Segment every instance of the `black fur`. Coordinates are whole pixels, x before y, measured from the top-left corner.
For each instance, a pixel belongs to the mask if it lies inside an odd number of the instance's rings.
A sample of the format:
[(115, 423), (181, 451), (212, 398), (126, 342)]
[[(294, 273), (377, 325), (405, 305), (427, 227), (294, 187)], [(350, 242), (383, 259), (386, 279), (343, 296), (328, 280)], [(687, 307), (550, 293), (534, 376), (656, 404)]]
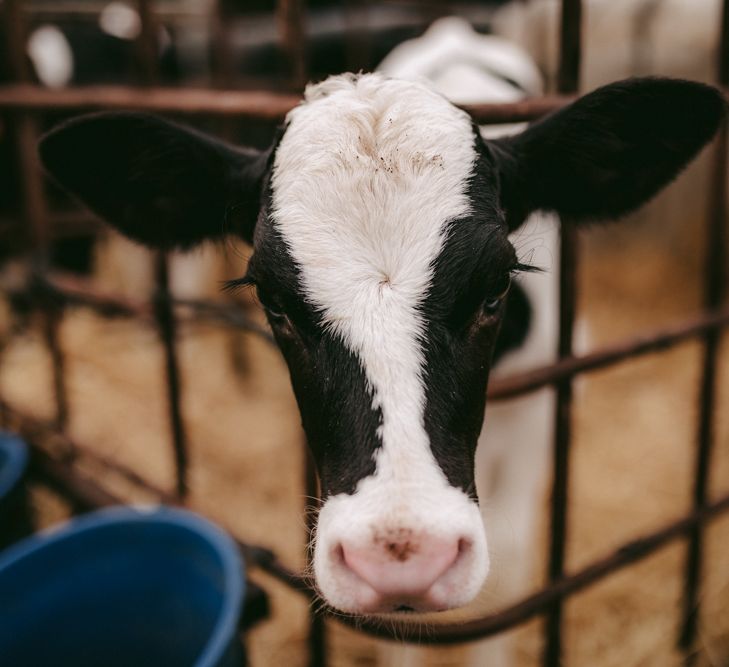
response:
[(62, 124), (43, 137), (40, 144), (40, 155), (46, 168), (60, 184), (126, 235), (146, 245), (164, 248), (188, 248), (206, 239), (221, 238), (227, 233), (235, 233), (250, 239), (259, 206), (261, 185), (267, 166), (269, 154), (247, 149), (238, 149), (193, 130), (147, 114), (123, 112), (86, 115)]
[(499, 160), (502, 177), (502, 205), (507, 212), (511, 230), (518, 227), (529, 212), (540, 209), (558, 212), (563, 218), (575, 222), (618, 218), (643, 204), (674, 178), (714, 135), (726, 114), (726, 102), (717, 89), (695, 82), (657, 78), (628, 80), (605, 86), (535, 123), (525, 133), (496, 141), (491, 144)]
[(323, 496), (354, 492), (357, 482), (375, 472), (374, 456), (381, 443), (377, 431), (382, 419), (380, 411), (372, 408), (372, 397), (359, 359), (336, 337), (321, 325), (319, 314), (306, 299), (299, 281), (300, 270), (291, 256), (284, 241), (268, 217), (271, 198), (270, 187), (267, 182), (265, 204), (255, 236), (255, 251), (250, 262), (248, 274), (255, 284), (277, 341), (287, 362), (304, 429), (319, 472)]
[[(506, 305), (493, 300), (504, 291), (517, 258), (507, 236), (534, 209), (552, 210), (573, 221), (615, 218), (637, 207), (670, 181), (715, 133), (725, 114), (725, 103), (719, 91), (701, 84), (661, 79), (629, 80), (604, 87), (537, 123), (518, 136), (485, 143), (474, 127), (474, 141), (479, 157), (469, 188), (473, 214), (449, 223), (447, 240), (435, 264), (431, 290), (420, 306), (427, 326), (424, 338), (426, 395), (425, 424), (435, 457), (450, 482), (474, 496), (474, 452), (484, 413), (486, 384), (492, 361), (522, 343), (527, 334), (531, 307), (516, 284)], [(109, 113), (82, 117), (61, 126), (42, 139), (40, 150), (44, 164), (56, 180), (127, 235), (155, 248), (186, 247), (231, 232), (254, 241), (249, 278), (254, 281), (288, 365), (305, 429), (318, 464), (324, 495), (353, 492), (358, 481), (374, 472), (382, 415), (374, 408), (360, 360), (320, 324), (319, 314), (306, 300), (299, 283), (300, 271), (270, 219), (270, 169), (275, 147), (266, 152), (234, 148), (179, 125), (141, 114)]]
[(478, 128), (474, 127), (474, 140), (479, 156), (468, 190), (473, 214), (450, 223), (446, 242), (435, 263), (432, 286), (422, 308), (427, 324), (425, 347), (426, 397), (425, 424), (434, 456), (450, 482), (475, 497), (474, 458), (476, 443), (483, 422), (486, 386), (504, 308), (502, 303), (495, 313), (484, 312), (485, 304), (502, 293), (518, 258), (507, 237), (507, 229), (498, 198), (498, 175), (493, 162), (481, 139)]

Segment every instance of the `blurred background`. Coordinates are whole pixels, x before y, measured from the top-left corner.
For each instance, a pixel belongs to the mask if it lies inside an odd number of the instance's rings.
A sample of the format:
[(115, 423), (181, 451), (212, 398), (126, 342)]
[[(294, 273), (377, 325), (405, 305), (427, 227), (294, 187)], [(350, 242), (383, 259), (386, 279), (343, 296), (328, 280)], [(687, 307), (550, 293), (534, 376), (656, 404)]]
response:
[[(221, 281), (243, 275), (249, 248), (233, 240), (186, 254), (155, 255), (121, 238), (43, 177), (34, 144), (43, 131), (78, 112), (104, 108), (149, 108), (240, 144), (264, 147), (307, 83), (341, 71), (372, 71), (403, 41), (420, 37), (439, 17), (460, 16), (479, 34), (507, 38), (532, 60), (541, 81), (538, 92), (523, 89), (506, 103), (571, 91), (560, 78), (561, 1), (552, 0), (473, 1), (179, 0), (111, 2), (91, 0), (0, 0), (0, 410), (6, 429), (21, 430), (33, 446), (27, 490), (34, 528), (47, 527), (86, 507), (64, 487), (64, 475), (74, 470), (70, 486), (89, 479), (125, 502), (179, 501), (208, 517), (244, 541), (269, 547), (292, 571), (304, 568), (309, 483), (304, 440), (285, 365), (270, 339), (263, 316), (250, 294), (222, 294)], [(667, 349), (580, 377), (575, 383), (567, 570), (577, 570), (632, 539), (685, 515), (695, 502), (694, 477), (706, 342), (688, 337)], [(581, 354), (694, 320), (723, 301), (725, 236), (707, 232), (726, 202), (715, 194), (717, 149), (714, 145), (653, 202), (619, 224), (582, 231), (578, 239), (576, 353)], [(675, 645), (681, 625), (686, 544), (679, 540), (569, 599), (564, 610), (564, 665), (593, 667), (685, 665), (686, 653)], [(583, 0), (579, 92), (625, 77), (658, 74), (722, 83), (721, 0)], [(729, 665), (729, 517), (714, 518), (705, 531), (703, 581), (691, 665)], [(309, 601), (258, 568), (249, 575), (270, 594), (271, 615), (247, 634), (251, 665), (308, 665)], [(729, 493), (729, 365), (722, 338), (716, 336), (713, 456), (708, 474), (707, 501)], [(331, 621), (327, 623), (330, 665), (381, 665), (381, 643)], [(540, 665), (542, 644), (539, 620), (514, 630), (519, 666)], [(424, 665), (460, 665), (465, 655), (458, 647), (433, 649)], [(533, 577), (534, 591), (544, 583), (548, 528), (546, 496), (540, 553)], [(516, 245), (526, 255), (537, 241), (525, 235)]]

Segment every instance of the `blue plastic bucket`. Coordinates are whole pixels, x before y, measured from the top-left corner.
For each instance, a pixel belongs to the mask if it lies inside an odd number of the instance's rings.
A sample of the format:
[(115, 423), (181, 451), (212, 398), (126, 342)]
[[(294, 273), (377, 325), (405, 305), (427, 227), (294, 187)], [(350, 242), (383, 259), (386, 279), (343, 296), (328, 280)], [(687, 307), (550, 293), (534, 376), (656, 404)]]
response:
[(16, 435), (0, 431), (0, 549), (31, 532), (31, 524), (25, 481), (28, 464), (28, 450), (26, 444)]
[(196, 514), (171, 508), (140, 509), (121, 507), (104, 510), (73, 520), (61, 528), (34, 536), (6, 550), (0, 557), (0, 663), (15, 667), (36, 667), (43, 665), (58, 667), (230, 667), (241, 664), (242, 654), (237, 628), (244, 590), (244, 574), (236, 545), (224, 532)]

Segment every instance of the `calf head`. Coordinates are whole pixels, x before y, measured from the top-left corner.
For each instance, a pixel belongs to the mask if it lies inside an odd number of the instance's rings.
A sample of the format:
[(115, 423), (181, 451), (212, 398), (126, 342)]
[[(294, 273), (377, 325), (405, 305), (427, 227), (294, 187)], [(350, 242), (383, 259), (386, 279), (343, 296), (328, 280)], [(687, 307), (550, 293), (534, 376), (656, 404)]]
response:
[(651, 197), (681, 169), (716, 132), (726, 108), (718, 91), (700, 84), (662, 79), (629, 80), (602, 88), (537, 123), (518, 136), (484, 142), (468, 115), (422, 84), (368, 75), (334, 77), (308, 88), (304, 102), (292, 111), (270, 151), (239, 149), (161, 119), (134, 113), (106, 113), (75, 118), (44, 137), (40, 150), (44, 164), (57, 181), (122, 232), (141, 243), (158, 248), (187, 248), (206, 240), (238, 233), (255, 247), (243, 282), (254, 284), (288, 365), (304, 427), (320, 473), (323, 501), (315, 540), (314, 569), (321, 593), (334, 607), (353, 613), (382, 613), (406, 609), (439, 610), (465, 604), (476, 595), (488, 574), (489, 558), (474, 487), (474, 451), (484, 415), (486, 385), (512, 273), (522, 268), (507, 236), (535, 209), (555, 211), (570, 223), (619, 217)]

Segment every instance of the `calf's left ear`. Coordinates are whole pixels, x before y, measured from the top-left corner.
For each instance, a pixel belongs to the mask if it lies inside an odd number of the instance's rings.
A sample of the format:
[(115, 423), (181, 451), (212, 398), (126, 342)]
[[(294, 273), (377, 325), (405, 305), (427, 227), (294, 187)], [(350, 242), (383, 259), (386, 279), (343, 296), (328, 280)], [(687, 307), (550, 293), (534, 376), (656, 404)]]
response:
[(188, 248), (205, 240), (219, 238), (228, 233), (235, 233), (250, 240), (260, 206), (260, 194), (269, 153), (237, 148), (191, 129), (148, 114), (129, 112), (106, 112), (77, 117), (59, 126), (41, 138), (39, 150), (43, 165), (58, 183), (128, 237), (154, 248)]
[(521, 134), (490, 142), (500, 173), (502, 203), (511, 229), (518, 227), (533, 210), (556, 211), (566, 220), (576, 222), (617, 218), (640, 206), (671, 181), (715, 134), (726, 114), (726, 103), (718, 89), (699, 83), (659, 78), (625, 80), (600, 88), (530, 126)]

